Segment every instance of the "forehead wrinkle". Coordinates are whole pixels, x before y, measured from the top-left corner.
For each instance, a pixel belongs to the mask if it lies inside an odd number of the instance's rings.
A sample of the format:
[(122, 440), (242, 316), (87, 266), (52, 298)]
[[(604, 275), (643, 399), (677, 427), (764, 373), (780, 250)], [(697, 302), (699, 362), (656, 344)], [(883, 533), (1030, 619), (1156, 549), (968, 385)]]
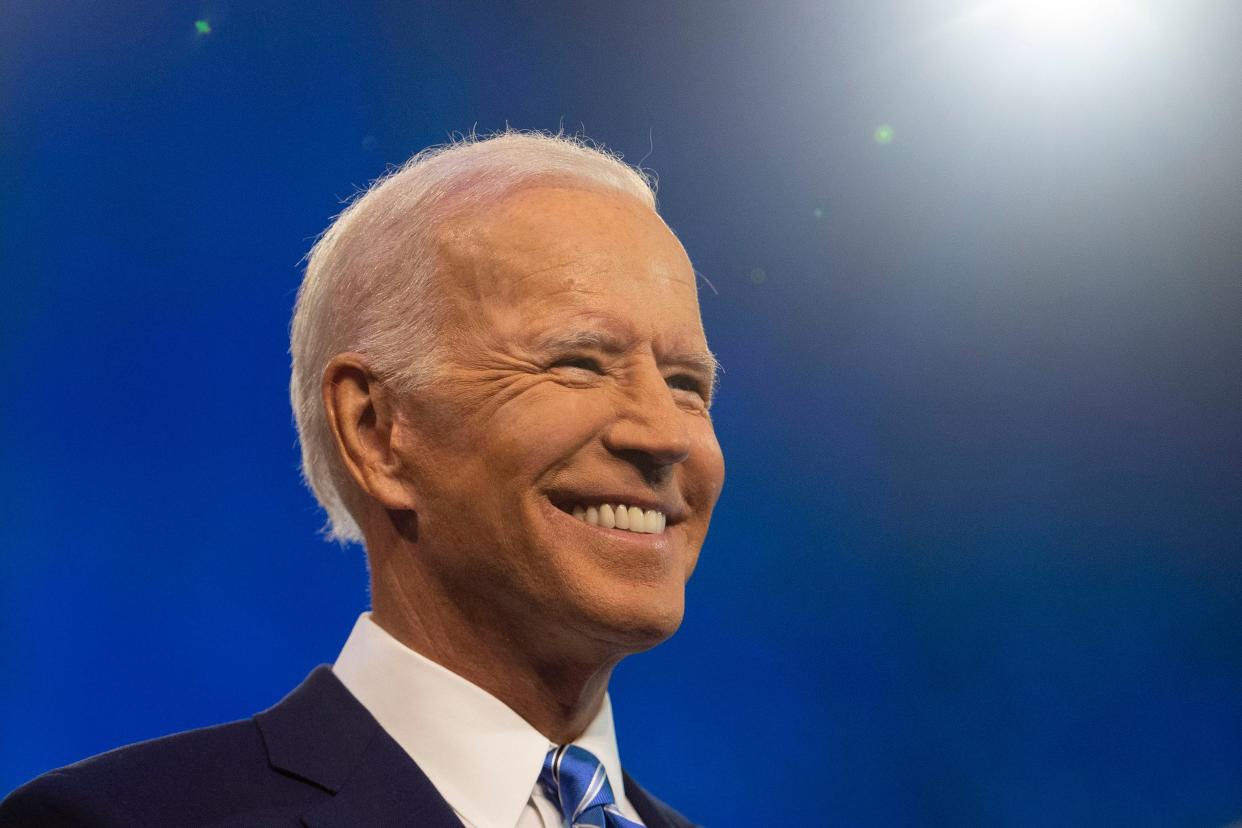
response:
[[(482, 247), (490, 260), (489, 277), (498, 281), (507, 271), (512, 274), (506, 282), (516, 285), (531, 277), (563, 270), (567, 279), (579, 275), (624, 277), (632, 269), (666, 283), (688, 288), (697, 295), (697, 282), (690, 262), (679, 242), (665, 226), (669, 238), (677, 248), (684, 267), (661, 262), (657, 244), (643, 243), (643, 252), (633, 257), (627, 256), (623, 267), (616, 250), (599, 248), (597, 239), (588, 233), (536, 238), (507, 238), (503, 244)], [(543, 263), (554, 258), (550, 264)]]
[(585, 275), (624, 278), (632, 265), (666, 284), (688, 289), (697, 296), (698, 288), (693, 269), (679, 240), (663, 225), (686, 267), (663, 264), (654, 251), (620, 269), (614, 251), (595, 249), (595, 240), (589, 233), (564, 236), (496, 237), (505, 229), (487, 217), (465, 216), (439, 231), (436, 246), (441, 260), (454, 275), (453, 282), (475, 300), (491, 292), (503, 292), (537, 276), (563, 271), (564, 281), (558, 288), (544, 291), (542, 295), (552, 295), (564, 291), (583, 290), (575, 281), (575, 275)]
[(496, 293), (515, 291), (528, 280), (546, 277), (551, 281), (547, 286), (524, 297), (524, 301), (541, 302), (564, 293), (583, 294), (598, 292), (589, 286), (590, 277), (603, 277), (612, 278), (620, 275), (615, 263), (609, 256), (587, 252), (550, 261), (540, 262), (530, 261), (536, 257), (529, 255), (510, 255), (498, 256), (491, 267), (486, 269), (486, 277), (490, 283), (489, 287)]
[[(575, 258), (567, 261), (557, 262), (523, 272), (519, 275), (505, 281), (505, 284), (516, 286), (531, 278), (560, 270), (570, 269), (582, 262), (583, 258)], [(557, 292), (548, 289), (545, 294)], [(572, 289), (572, 283), (565, 288)]]

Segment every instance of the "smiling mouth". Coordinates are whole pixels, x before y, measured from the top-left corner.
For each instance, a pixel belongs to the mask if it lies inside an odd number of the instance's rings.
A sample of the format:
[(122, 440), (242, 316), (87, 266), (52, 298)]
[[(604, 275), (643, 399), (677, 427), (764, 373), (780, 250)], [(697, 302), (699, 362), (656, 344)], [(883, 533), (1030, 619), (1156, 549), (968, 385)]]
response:
[(635, 534), (662, 535), (667, 527), (667, 516), (657, 509), (644, 509), (640, 507), (621, 503), (612, 503), (563, 505), (554, 503), (558, 510), (582, 522), (602, 529), (617, 530)]

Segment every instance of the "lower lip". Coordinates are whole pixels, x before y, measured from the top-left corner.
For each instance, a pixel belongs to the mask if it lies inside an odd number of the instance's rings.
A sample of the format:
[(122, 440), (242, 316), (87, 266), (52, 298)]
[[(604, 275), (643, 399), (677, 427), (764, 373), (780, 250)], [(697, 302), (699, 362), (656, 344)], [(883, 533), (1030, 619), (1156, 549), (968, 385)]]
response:
[(671, 548), (671, 541), (669, 527), (659, 533), (639, 533), (626, 530), (612, 529), (590, 524), (561, 510), (545, 498), (543, 502), (544, 510), (550, 512), (579, 527), (592, 536), (613, 541), (621, 545), (656, 551), (666, 551)]

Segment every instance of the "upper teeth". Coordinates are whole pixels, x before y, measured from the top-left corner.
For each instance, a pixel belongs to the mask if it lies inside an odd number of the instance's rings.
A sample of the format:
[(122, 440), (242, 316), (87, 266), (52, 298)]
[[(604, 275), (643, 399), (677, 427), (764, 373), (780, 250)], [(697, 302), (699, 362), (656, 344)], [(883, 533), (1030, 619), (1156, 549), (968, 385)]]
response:
[(666, 517), (664, 513), (653, 509), (644, 510), (639, 507), (620, 504), (604, 504), (599, 506), (576, 506), (572, 512), (573, 516), (590, 524), (608, 528), (616, 528), (641, 533), (662, 533), (666, 525)]

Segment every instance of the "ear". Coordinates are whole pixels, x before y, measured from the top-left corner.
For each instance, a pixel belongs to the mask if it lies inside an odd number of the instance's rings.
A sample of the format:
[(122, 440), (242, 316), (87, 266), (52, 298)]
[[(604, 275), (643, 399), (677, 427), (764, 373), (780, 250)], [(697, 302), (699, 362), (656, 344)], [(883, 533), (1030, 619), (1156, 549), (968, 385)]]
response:
[(403, 478), (401, 459), (395, 448), (399, 426), (395, 417), (396, 397), (373, 375), (365, 356), (354, 353), (343, 353), (334, 357), (324, 370), (322, 392), (327, 420), (343, 463), (357, 485), (388, 510), (414, 511), (415, 501), (407, 480)]

